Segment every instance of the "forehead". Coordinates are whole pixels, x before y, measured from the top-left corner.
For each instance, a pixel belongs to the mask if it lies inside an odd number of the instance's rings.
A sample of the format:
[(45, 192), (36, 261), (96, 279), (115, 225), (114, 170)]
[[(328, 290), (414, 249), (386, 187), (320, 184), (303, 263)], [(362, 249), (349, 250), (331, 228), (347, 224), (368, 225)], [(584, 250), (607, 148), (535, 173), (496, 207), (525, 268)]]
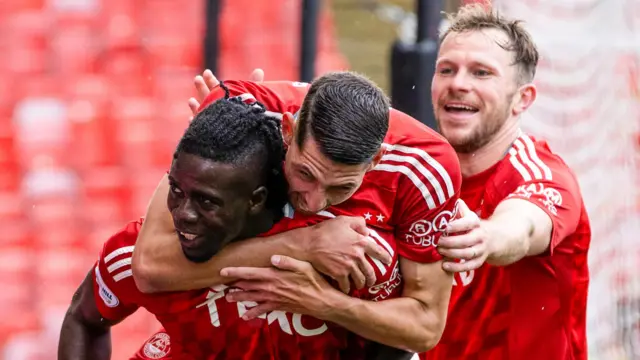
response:
[(238, 166), (215, 161), (190, 154), (185, 153), (181, 153), (172, 163), (170, 174), (182, 187), (196, 189), (213, 190), (222, 194), (227, 194), (241, 188), (249, 183), (251, 178), (250, 171), (244, 166)]
[(322, 153), (318, 145), (311, 135), (305, 141), (301, 149), (296, 147), (294, 151), (295, 156), (291, 157), (292, 164), (297, 167), (311, 171), (317, 177), (323, 178), (326, 182), (331, 183), (345, 182), (353, 178), (361, 175), (367, 168), (367, 164), (347, 165), (334, 162)]
[(504, 31), (496, 29), (483, 29), (481, 30), (472, 30), (458, 33), (458, 32), (449, 33), (441, 44), (438, 56), (438, 63), (445, 62), (463, 63), (470, 62), (474, 62), (483, 63), (492, 66), (501, 68), (510, 66), (513, 62), (513, 56), (512, 52), (504, 49), (510, 40)]

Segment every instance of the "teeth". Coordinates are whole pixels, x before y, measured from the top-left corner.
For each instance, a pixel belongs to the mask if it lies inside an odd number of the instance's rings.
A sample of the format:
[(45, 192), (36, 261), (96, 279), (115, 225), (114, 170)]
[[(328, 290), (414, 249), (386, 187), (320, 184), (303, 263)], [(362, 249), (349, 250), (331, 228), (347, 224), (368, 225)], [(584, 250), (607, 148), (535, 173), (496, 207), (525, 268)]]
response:
[(190, 240), (194, 240), (197, 236), (198, 235), (191, 234), (180, 232), (180, 234), (186, 238), (186, 239), (192, 241)]
[(473, 108), (465, 105), (459, 105), (455, 104), (457, 105), (448, 105), (449, 108), (461, 110), (469, 111), (473, 111), (477, 110)]

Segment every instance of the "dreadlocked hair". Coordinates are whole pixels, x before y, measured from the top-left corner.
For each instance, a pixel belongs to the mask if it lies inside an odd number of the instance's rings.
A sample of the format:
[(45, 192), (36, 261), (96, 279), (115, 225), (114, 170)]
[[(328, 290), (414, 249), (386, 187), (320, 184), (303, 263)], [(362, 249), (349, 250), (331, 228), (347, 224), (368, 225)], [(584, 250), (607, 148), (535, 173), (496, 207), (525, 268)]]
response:
[(256, 156), (260, 156), (261, 169), (255, 169), (256, 173), (260, 174), (269, 192), (266, 205), (271, 210), (281, 210), (287, 201), (287, 185), (282, 168), (285, 152), (281, 129), (281, 121), (274, 117), (267, 115), (264, 108), (261, 104), (247, 104), (238, 98), (229, 98), (228, 89), (225, 88), (225, 98), (217, 101), (208, 106), (195, 116), (180, 141), (174, 154), (174, 159), (182, 152), (219, 162), (230, 164), (242, 164)]

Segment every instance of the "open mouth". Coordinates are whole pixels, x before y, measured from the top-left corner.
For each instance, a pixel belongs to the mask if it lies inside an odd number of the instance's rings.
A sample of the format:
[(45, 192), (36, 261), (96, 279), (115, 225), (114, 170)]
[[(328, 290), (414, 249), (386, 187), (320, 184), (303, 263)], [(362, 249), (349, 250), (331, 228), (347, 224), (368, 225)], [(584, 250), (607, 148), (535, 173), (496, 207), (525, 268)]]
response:
[(197, 245), (196, 239), (201, 235), (196, 234), (179, 231), (177, 231), (178, 236), (180, 241), (184, 246), (189, 247)]
[(444, 110), (448, 112), (448, 113), (457, 114), (473, 114), (478, 112), (479, 110), (478, 108), (468, 104), (460, 103), (448, 103), (444, 105)]

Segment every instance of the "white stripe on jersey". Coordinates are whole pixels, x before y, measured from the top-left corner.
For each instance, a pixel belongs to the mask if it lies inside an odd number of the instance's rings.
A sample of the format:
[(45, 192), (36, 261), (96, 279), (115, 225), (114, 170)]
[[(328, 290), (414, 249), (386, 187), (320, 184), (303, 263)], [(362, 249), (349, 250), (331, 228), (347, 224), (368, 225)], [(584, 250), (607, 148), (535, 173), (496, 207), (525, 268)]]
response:
[(527, 135), (523, 135), (517, 139), (509, 150), (510, 159), (509, 160), (513, 167), (515, 168), (525, 181), (538, 180), (552, 180), (552, 174), (550, 168), (543, 162), (539, 158), (532, 140)]
[[(134, 246), (125, 246), (127, 247), (122, 247), (115, 250), (105, 257), (104, 260), (105, 265), (109, 273), (116, 282), (128, 277), (132, 276), (131, 261), (132, 263), (132, 253), (134, 249)], [(126, 254), (128, 255), (121, 259), (110, 264), (110, 263), (115, 257)], [(125, 269), (124, 271), (114, 274), (115, 270)]]
[[(429, 209), (434, 209), (444, 204), (447, 200), (455, 195), (452, 181), (445, 168), (425, 151), (421, 149), (400, 145), (392, 145), (384, 143), (383, 145), (387, 151), (383, 156), (380, 163), (373, 170), (392, 172), (398, 172), (407, 176), (420, 192), (425, 200)], [(428, 181), (433, 190), (429, 189), (423, 180), (418, 174)], [(405, 155), (407, 154), (415, 155), (416, 157)], [(396, 154), (401, 152), (403, 155)]]
[(129, 270), (124, 271), (113, 276), (113, 279), (117, 282), (125, 278), (132, 276), (132, 269), (127, 269)]
[(114, 271), (126, 266), (130, 266), (132, 261), (132, 257), (127, 257), (116, 262), (109, 266), (108, 267), (107, 269), (109, 273), (113, 273)]
[(105, 264), (107, 263), (114, 258), (120, 255), (127, 253), (132, 253), (134, 248), (134, 246), (127, 246), (125, 247), (119, 248), (115, 250), (109, 254), (104, 258)]

